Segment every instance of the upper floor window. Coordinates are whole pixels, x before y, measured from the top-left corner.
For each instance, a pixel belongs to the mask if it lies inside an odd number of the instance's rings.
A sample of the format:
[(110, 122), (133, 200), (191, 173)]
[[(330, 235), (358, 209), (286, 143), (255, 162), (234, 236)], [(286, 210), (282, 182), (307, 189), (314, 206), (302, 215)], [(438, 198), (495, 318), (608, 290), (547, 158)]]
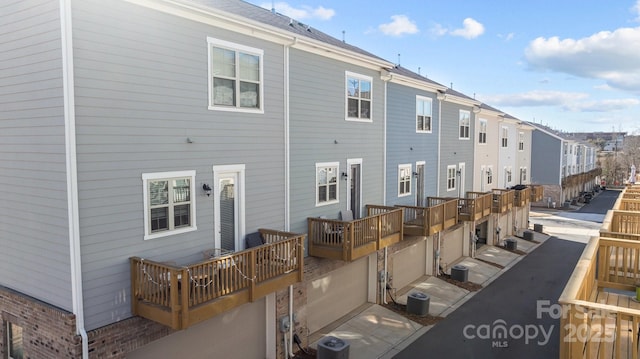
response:
[(489, 167), (487, 170), (487, 184), (492, 184), (493, 182), (493, 172), (492, 167)]
[(180, 171), (176, 172), (150, 173), (142, 175), (144, 195), (145, 239), (148, 239), (195, 230), (196, 226), (195, 219), (195, 201), (192, 195), (194, 193), (195, 171)]
[(346, 80), (347, 120), (354, 120), (371, 121), (372, 99), (372, 78), (367, 76), (346, 72)]
[(462, 139), (469, 139), (470, 137), (470, 112), (465, 110), (460, 110), (459, 115), (459, 138)]
[(399, 182), (398, 195), (401, 196), (411, 195), (411, 187), (412, 169), (410, 164), (404, 164), (398, 166), (398, 184)]
[(565, 155), (567, 154), (568, 150), (568, 145), (569, 144), (565, 143), (563, 145), (563, 151)]
[(456, 167), (455, 165), (451, 165), (447, 167), (447, 189), (448, 191), (455, 190), (456, 188)]
[(428, 98), (417, 96), (416, 101), (416, 131), (430, 133), (432, 130), (432, 99)]
[(527, 169), (526, 167), (522, 167), (521, 169), (520, 167), (520, 181), (521, 183), (525, 183), (527, 180)]
[(338, 202), (338, 178), (339, 162), (333, 162), (331, 163), (316, 163), (316, 205), (324, 205)]
[(519, 132), (519, 136), (518, 149), (520, 151), (524, 151), (524, 143), (525, 139), (524, 132)]
[(501, 147), (505, 148), (508, 147), (508, 127), (502, 127), (501, 138)]
[(482, 119), (480, 120), (479, 121), (479, 134), (478, 143), (482, 144), (486, 144), (487, 140), (487, 121)]
[(263, 50), (248, 47), (221, 40), (208, 37), (209, 65), (209, 109), (233, 111), (244, 111), (263, 112), (262, 100), (263, 96)]
[(505, 167), (505, 183), (508, 184), (512, 182), (512, 171), (511, 167)]

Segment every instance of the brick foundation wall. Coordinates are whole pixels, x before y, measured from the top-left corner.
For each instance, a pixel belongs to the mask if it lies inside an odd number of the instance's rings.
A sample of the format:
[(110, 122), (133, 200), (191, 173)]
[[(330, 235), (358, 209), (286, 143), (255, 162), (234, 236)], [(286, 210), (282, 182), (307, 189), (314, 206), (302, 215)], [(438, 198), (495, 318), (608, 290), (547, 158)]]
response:
[(82, 349), (80, 337), (75, 334), (75, 315), (68, 312), (7, 288), (0, 286), (0, 313), (3, 324), (0, 328), (0, 334), (3, 339), (0, 342), (0, 353), (2, 358), (7, 357), (6, 328), (6, 323), (10, 322), (21, 327), (23, 331), (23, 338), (24, 358), (66, 358), (73, 359), (82, 357)]
[[(6, 322), (10, 322), (22, 327), (23, 335), (24, 358), (38, 359), (43, 358), (59, 358), (78, 359), (82, 358), (82, 346), (81, 337), (75, 334), (76, 326), (76, 319), (74, 314), (48, 304), (10, 289), (0, 286), (0, 313), (3, 324), (0, 329), (0, 357), (5, 358), (7, 354), (6, 333)], [(170, 328), (146, 319), (138, 317), (134, 317), (87, 332), (90, 358), (125, 358), (127, 353), (172, 333)]]

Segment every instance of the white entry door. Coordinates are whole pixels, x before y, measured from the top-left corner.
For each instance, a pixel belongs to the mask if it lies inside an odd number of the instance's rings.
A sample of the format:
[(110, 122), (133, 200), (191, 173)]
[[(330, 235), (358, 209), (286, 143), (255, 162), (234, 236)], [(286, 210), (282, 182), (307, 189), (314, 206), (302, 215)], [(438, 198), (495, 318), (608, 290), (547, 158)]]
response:
[(244, 249), (244, 244), (241, 242), (244, 237), (244, 165), (237, 165), (233, 166), (214, 166), (214, 247), (230, 251), (238, 251)]

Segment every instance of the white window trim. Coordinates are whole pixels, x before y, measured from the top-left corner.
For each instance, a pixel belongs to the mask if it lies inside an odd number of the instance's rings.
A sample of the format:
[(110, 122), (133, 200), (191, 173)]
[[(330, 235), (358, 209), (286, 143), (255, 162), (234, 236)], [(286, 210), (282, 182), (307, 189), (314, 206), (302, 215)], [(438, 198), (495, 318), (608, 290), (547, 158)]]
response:
[(419, 101), (429, 102), (431, 108), (430, 123), (429, 130), (418, 130), (417, 127), (417, 116), (418, 114), (416, 112), (416, 133), (432, 133), (433, 125), (433, 101), (431, 98), (418, 95), (416, 97), (416, 103)]
[[(315, 164), (314, 184), (315, 188), (315, 199), (316, 207), (319, 207), (339, 203), (340, 185), (341, 178), (341, 174), (339, 164), (339, 162), (321, 162)], [(318, 189), (318, 169), (324, 167), (336, 167), (336, 199), (331, 201), (319, 202), (318, 197), (319, 192)]]
[[(487, 177), (486, 184), (488, 185), (492, 185), (493, 183), (493, 175), (494, 177), (493, 170), (493, 166), (488, 166), (487, 169)], [(492, 181), (489, 181), (490, 180)]]
[(506, 187), (511, 183), (512, 183), (513, 176), (512, 169), (510, 166), (506, 166), (504, 167), (505, 179), (505, 187)]
[[(188, 171), (158, 172), (159, 173), (146, 173), (142, 174), (143, 188), (144, 225), (144, 240), (148, 240), (153, 239), (191, 232), (197, 230), (196, 221), (196, 201), (195, 180), (196, 170), (190, 170)], [(188, 227), (185, 227), (177, 229), (153, 233), (151, 231), (149, 220), (150, 211), (149, 207), (148, 188), (148, 180), (171, 178), (183, 178), (188, 176), (190, 179), (190, 191), (191, 199), (190, 212), (192, 226)]]
[[(457, 174), (457, 166), (455, 165), (448, 165), (447, 168), (447, 192), (451, 191), (455, 191), (457, 187), (457, 182), (456, 178)], [(451, 189), (449, 186), (449, 182), (450, 176), (449, 178), (449, 173), (452, 168), (454, 170), (453, 183), (454, 185)]]
[(523, 153), (525, 145), (525, 141), (524, 132), (519, 132), (518, 135), (518, 151)]
[[(485, 119), (479, 119), (478, 132), (479, 136), (478, 137), (478, 144), (483, 146), (487, 145), (487, 137), (488, 121)], [(484, 142), (480, 142), (480, 134), (481, 134), (484, 133)], [(483, 128), (484, 126), (484, 130), (483, 132)]]
[[(208, 109), (211, 110), (233, 112), (264, 114), (265, 101), (264, 96), (264, 52), (263, 50), (211, 37), (207, 37), (208, 71)], [(255, 109), (239, 107), (236, 103), (236, 106), (221, 106), (213, 104), (213, 90), (212, 57), (211, 52), (213, 46), (218, 46), (232, 50), (246, 53), (258, 56), (260, 57), (260, 65), (259, 108)], [(237, 92), (235, 96), (239, 96)]]
[[(459, 140), (470, 140), (471, 138), (471, 112), (467, 110), (459, 110), (459, 123), (458, 130)], [(468, 132), (467, 130), (468, 136), (466, 137), (460, 137), (460, 129), (462, 126), (462, 116), (460, 116), (464, 113), (466, 113), (468, 118), (468, 122), (466, 127), (468, 127)]]
[[(412, 165), (410, 164), (399, 164), (398, 167), (398, 172), (397, 176), (398, 182), (398, 197), (404, 197), (411, 196), (412, 194), (413, 178), (412, 179), (413, 175)], [(400, 193), (401, 183), (401, 179), (400, 175), (402, 169), (408, 169), (409, 173), (409, 191), (406, 193)]]
[(502, 148), (508, 148), (509, 140), (508, 138), (509, 134), (509, 128), (506, 126), (502, 126), (504, 127), (501, 127), (500, 146)]
[[(345, 121), (360, 122), (364, 122), (369, 123), (373, 122), (373, 107), (374, 103), (373, 94), (373, 77), (368, 76), (348, 71), (345, 71), (344, 86), (345, 84), (344, 93), (345, 104), (344, 111)], [(371, 85), (370, 98), (370, 114), (368, 119), (358, 118), (353, 118), (348, 116), (348, 81), (349, 77), (369, 81)]]

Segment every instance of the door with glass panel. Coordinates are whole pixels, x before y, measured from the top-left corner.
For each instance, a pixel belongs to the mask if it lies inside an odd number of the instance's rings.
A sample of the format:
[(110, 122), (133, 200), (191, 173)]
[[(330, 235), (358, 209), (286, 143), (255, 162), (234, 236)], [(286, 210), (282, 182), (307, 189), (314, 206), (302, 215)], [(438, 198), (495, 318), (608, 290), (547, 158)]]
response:
[(243, 193), (240, 173), (236, 171), (214, 171), (214, 209), (215, 215), (214, 242), (215, 248), (219, 248), (225, 251), (236, 251), (244, 249), (240, 240), (243, 238), (242, 227), (242, 219)]
[(349, 207), (348, 209), (352, 211), (354, 218), (361, 218), (360, 208), (361, 210), (361, 163), (353, 163), (349, 163), (349, 174), (348, 178), (349, 182), (349, 202), (348, 200)]
[(425, 186), (425, 175), (424, 171), (425, 165), (424, 163), (417, 163), (416, 166), (416, 206), (420, 207), (425, 206), (425, 194), (424, 190)]

